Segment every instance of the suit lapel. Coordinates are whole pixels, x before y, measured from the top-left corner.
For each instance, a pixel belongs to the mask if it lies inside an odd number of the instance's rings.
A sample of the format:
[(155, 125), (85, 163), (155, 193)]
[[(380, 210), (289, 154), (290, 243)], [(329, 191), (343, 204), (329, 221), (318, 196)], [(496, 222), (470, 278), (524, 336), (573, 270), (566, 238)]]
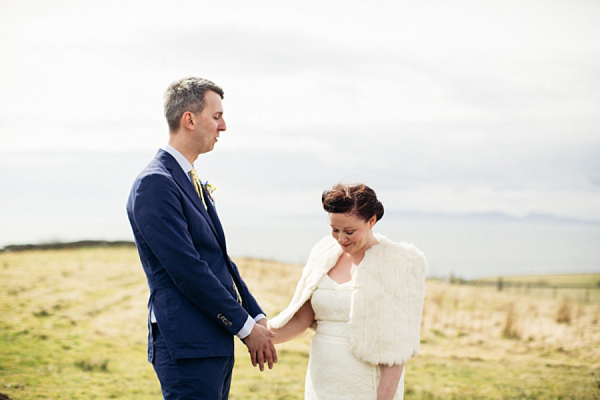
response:
[(203, 193), (206, 206), (207, 204), (207, 213), (209, 216), (211, 221), (215, 228), (218, 237), (222, 244), (224, 248), (226, 248), (226, 244), (224, 232), (215, 208), (211, 200), (206, 193), (203, 188)]
[(213, 220), (204, 206), (189, 177), (185, 173), (175, 159), (167, 152), (161, 149), (156, 156), (165, 166), (177, 184), (188, 197), (204, 217), (223, 248), (225, 248), (224, 236), (220, 222), (218, 229), (213, 222)]

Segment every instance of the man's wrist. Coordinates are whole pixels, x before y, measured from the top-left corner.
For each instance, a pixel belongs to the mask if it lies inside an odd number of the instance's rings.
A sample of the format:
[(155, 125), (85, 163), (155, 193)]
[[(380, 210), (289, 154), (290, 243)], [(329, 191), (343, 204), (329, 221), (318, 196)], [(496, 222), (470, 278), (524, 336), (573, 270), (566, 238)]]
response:
[(256, 323), (254, 319), (250, 316), (249, 315), (245, 323), (241, 329), (240, 329), (236, 335), (242, 340), (246, 338), (251, 333), (253, 328)]

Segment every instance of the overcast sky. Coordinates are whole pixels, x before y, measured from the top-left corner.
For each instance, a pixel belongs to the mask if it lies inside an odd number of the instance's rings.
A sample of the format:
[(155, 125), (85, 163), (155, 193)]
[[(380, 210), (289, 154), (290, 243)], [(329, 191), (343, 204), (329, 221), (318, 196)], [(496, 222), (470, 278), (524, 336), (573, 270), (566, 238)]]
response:
[(124, 206), (132, 180), (167, 139), (167, 127), (162, 114), (162, 94), (170, 82), (190, 74), (208, 78), (225, 88), (225, 117), (228, 128), (212, 153), (200, 157), (196, 165), (202, 177), (216, 183), (220, 213), (249, 225), (266, 217), (320, 214), (320, 192), (338, 181), (363, 181), (376, 189), (388, 210), (457, 213), (500, 211), (517, 217), (538, 212), (591, 220), (600, 220), (600, 1), (561, 0), (417, 1), (169, 1), (0, 1), (0, 182), (2, 193), (3, 242), (68, 237), (60, 229), (74, 229), (82, 236), (129, 236)]

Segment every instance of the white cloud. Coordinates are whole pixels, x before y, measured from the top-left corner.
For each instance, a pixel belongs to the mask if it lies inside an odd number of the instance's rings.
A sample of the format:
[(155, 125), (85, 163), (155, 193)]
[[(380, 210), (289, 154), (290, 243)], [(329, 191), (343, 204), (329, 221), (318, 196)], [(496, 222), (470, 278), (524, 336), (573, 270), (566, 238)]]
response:
[[(478, 2), (466, 1), (378, 2), (312, 1), (215, 3), (187, 1), (165, 3), (129, 2), (4, 2), (0, 8), (0, 50), (4, 56), (0, 71), (5, 78), (0, 82), (0, 149), (4, 163), (0, 178), (20, 202), (4, 200), (7, 209), (36, 205), (36, 199), (21, 189), (12, 170), (34, 163), (43, 163), (41, 171), (69, 188), (71, 175), (61, 173), (48, 159), (67, 157), (70, 152), (113, 154), (127, 161), (111, 161), (124, 172), (104, 171), (102, 157), (82, 160), (96, 175), (113, 210), (121, 210), (123, 193), (110, 194), (111, 184), (125, 192), (133, 176), (168, 138), (162, 115), (162, 93), (170, 82), (184, 75), (204, 75), (224, 87), (227, 128), (214, 152), (199, 158), (206, 177), (218, 183), (223, 213), (249, 219), (241, 210), (252, 208), (252, 218), (273, 215), (307, 215), (321, 210), (318, 201), (321, 191), (337, 181), (364, 181), (389, 197), (390, 208), (451, 212), (498, 210), (517, 215), (535, 211), (600, 219), (600, 165), (596, 158), (600, 150), (600, 26), (597, 21), (600, 3), (581, 1), (510, 1)], [(48, 187), (51, 204), (59, 204), (63, 193)], [(19, 176), (26, 180), (27, 168)]]

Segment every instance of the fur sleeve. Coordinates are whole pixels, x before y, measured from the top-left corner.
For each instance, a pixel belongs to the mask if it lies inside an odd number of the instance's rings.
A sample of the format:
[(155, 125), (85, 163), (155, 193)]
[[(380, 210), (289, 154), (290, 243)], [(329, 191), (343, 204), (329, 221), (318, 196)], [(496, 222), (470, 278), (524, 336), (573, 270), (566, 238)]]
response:
[(380, 238), (380, 246), (372, 252), (367, 251), (356, 279), (357, 289), (353, 295), (350, 319), (350, 338), (353, 353), (362, 360), (374, 364), (385, 364), (392, 365), (405, 363), (410, 357), (416, 356), (419, 350), (421, 317), (424, 304), (426, 263), (424, 255), (414, 246), (402, 243), (394, 243), (384, 238)]
[(305, 302), (310, 299), (316, 287), (325, 274), (334, 266), (341, 254), (341, 248), (331, 236), (327, 236), (317, 243), (311, 251), (307, 263), (303, 268), (302, 275), (297, 285), (295, 292), (289, 305), (278, 315), (269, 321), (270, 326), (276, 329), (283, 327), (296, 313)]

